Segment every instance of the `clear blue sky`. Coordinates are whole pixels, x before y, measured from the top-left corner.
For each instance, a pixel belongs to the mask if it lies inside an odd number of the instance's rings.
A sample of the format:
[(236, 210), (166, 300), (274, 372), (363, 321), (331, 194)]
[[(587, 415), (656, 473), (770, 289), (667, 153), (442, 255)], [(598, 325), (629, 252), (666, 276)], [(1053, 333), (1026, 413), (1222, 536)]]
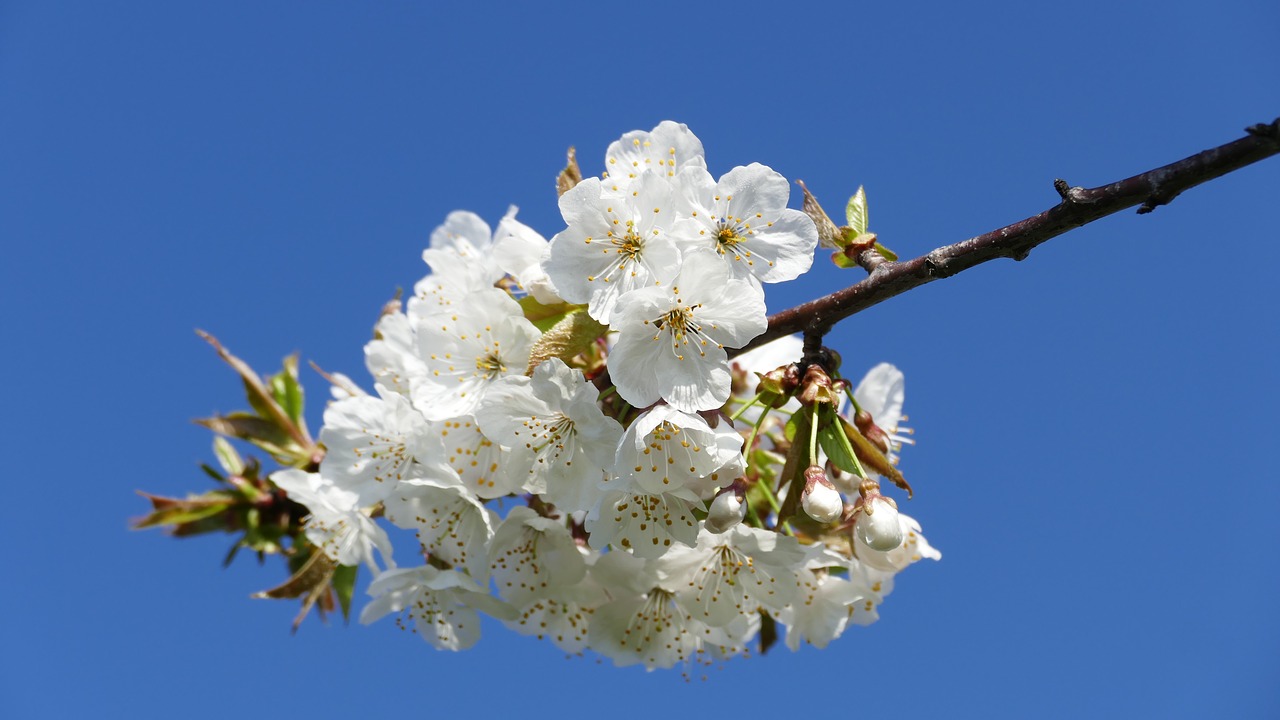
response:
[[(134, 489), (177, 495), (208, 488), (196, 464), (209, 457), (207, 434), (188, 420), (242, 406), (236, 381), (192, 331), (204, 327), (263, 371), (291, 351), (364, 381), (361, 349), (381, 304), (424, 272), (418, 253), (449, 210), (471, 209), (495, 221), (511, 202), (548, 237), (560, 228), (552, 181), (570, 144), (595, 173), (609, 140), (668, 118), (688, 123), (703, 141), (714, 173), (757, 160), (808, 184), (831, 209), (865, 183), (875, 232), (906, 256), (1029, 216), (1054, 204), (1053, 178), (1091, 187), (1241, 136), (1243, 126), (1280, 116), (1280, 5), (1263, 0), (1219, 3), (827, 3), (783, 11), (781, 3), (528, 4), (169, 2), (0, 3), (0, 373), (7, 379), (1, 424), (9, 511), (0, 531), (12, 553), (0, 597), (0, 715), (16, 720), (120, 712), (134, 717), (337, 716), (512, 711), (528, 717), (605, 712), (620, 718), (663, 712), (816, 712), (841, 717), (1280, 717), (1277, 405), (1276, 216), (1280, 158), (1193, 190), (1147, 217), (1127, 212), (1052, 241), (1022, 263), (997, 262), (897, 298), (847, 322), (830, 340), (853, 368), (891, 360), (907, 373), (907, 410), (919, 441), (901, 465), (918, 492), (909, 507), (945, 558), (904, 572), (875, 627), (850, 631), (830, 648), (733, 661), (701, 682), (579, 659), (493, 626), (472, 652), (441, 654), (389, 624), (288, 628), (295, 605), (248, 599), (281, 578), (278, 564), (219, 567), (227, 537), (180, 541), (125, 529), (147, 506)], [(858, 279), (826, 268), (769, 297), (776, 310)], [(308, 370), (312, 424), (318, 427), (322, 384)]]

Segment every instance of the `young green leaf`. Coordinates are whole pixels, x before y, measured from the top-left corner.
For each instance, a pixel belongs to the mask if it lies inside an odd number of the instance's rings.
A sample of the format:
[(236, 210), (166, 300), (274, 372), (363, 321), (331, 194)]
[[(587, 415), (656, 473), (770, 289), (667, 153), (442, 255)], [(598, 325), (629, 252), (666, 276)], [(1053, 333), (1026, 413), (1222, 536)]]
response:
[(339, 565), (335, 571), (331, 580), (331, 585), (335, 593), (345, 621), (349, 619), (351, 605), (355, 587), (358, 570), (358, 566), (347, 566)]
[(841, 269), (848, 269), (858, 267), (857, 263), (852, 259), (843, 251), (838, 251), (832, 254), (831, 259), (836, 266)]
[(819, 443), (823, 450), (834, 465), (839, 469), (849, 473), (858, 473), (856, 458), (850, 453), (847, 439), (841, 439), (842, 430), (838, 422), (831, 422), (819, 430)]
[(878, 242), (873, 245), (875, 251), (887, 260), (892, 261), (897, 261), (899, 256), (888, 248)]
[(243, 475), (245, 468), (244, 461), (236, 449), (223, 437), (215, 436), (213, 443), (214, 454), (222, 468), (230, 475)]
[(868, 233), (868, 211), (866, 197), (863, 186), (859, 186), (858, 190), (850, 199), (846, 209), (847, 224), (858, 234)]
[(302, 388), (298, 382), (298, 355), (291, 355), (284, 358), (282, 371), (270, 377), (270, 385), (273, 397), (290, 419), (301, 426), (303, 422), (304, 401)]

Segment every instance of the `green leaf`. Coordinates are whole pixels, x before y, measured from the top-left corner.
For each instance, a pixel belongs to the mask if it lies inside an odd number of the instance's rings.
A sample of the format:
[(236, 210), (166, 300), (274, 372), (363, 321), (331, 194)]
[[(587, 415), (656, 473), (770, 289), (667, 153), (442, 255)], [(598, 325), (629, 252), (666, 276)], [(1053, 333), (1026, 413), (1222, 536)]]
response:
[(832, 254), (831, 259), (836, 266), (841, 269), (846, 269), (858, 267), (857, 263), (846, 255), (843, 251), (837, 251)]
[(868, 211), (866, 197), (863, 186), (859, 186), (858, 190), (850, 199), (846, 209), (847, 225), (859, 234), (868, 232)]
[(873, 245), (876, 252), (889, 261), (897, 261), (899, 257), (898, 255), (883, 245), (878, 242)]
[(226, 415), (194, 420), (198, 424), (224, 436), (245, 440), (266, 451), (283, 464), (292, 466), (307, 459), (307, 454), (293, 439), (290, 435), (271, 420), (247, 413), (233, 413)]
[(807, 444), (810, 430), (810, 424), (809, 417), (810, 413), (807, 409), (804, 411), (799, 411), (794, 413), (785, 425), (784, 431), (784, 435), (787, 440), (794, 443), (798, 435), (802, 437)]
[(230, 475), (243, 475), (245, 468), (244, 461), (234, 447), (224, 438), (220, 436), (215, 436), (213, 443), (214, 454), (222, 468)]
[(296, 423), (301, 424), (304, 408), (303, 391), (297, 379), (298, 373), (298, 355), (291, 355), (284, 358), (282, 371), (269, 378), (273, 398), (285, 412), (288, 417)]
[(539, 331), (546, 332), (570, 314), (585, 308), (586, 306), (567, 303), (562, 303), (547, 305), (540, 303), (532, 296), (526, 296), (518, 301), (524, 313), (525, 317), (537, 327)]
[(226, 477), (211, 466), (205, 463), (201, 463), (200, 467), (204, 472), (215, 480), (222, 483), (226, 483)]
[(259, 415), (272, 421), (291, 437), (295, 445), (300, 448), (311, 445), (311, 441), (300, 424), (294, 423), (259, 377), (247, 363), (230, 353), (217, 339), (205, 332), (197, 330), (197, 334), (213, 346), (219, 356), (241, 376), (250, 405)]
[(331, 585), (335, 593), (345, 621), (349, 621), (350, 609), (358, 571), (358, 566), (346, 566), (340, 565), (335, 571), (331, 581)]
[(847, 438), (843, 434), (839, 421), (828, 423), (825, 427), (820, 429), (818, 435), (820, 445), (833, 464), (842, 471), (857, 474), (857, 466), (856, 459), (851, 453), (850, 445)]
[(221, 496), (203, 499), (199, 498), (184, 500), (154, 496), (141, 493), (153, 503), (154, 511), (134, 524), (134, 529), (142, 529), (166, 525), (180, 525), (194, 522), (215, 516), (228, 510), (231, 506), (229, 499)]

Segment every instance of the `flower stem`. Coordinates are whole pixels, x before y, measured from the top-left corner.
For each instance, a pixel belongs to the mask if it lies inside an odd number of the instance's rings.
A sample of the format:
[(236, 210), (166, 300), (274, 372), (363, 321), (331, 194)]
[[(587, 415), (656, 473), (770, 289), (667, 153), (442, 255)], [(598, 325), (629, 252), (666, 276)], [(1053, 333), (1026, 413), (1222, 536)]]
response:
[(735, 421), (750, 408), (759, 402), (761, 398), (761, 394), (757, 393), (751, 400), (747, 402), (730, 416), (730, 421)]

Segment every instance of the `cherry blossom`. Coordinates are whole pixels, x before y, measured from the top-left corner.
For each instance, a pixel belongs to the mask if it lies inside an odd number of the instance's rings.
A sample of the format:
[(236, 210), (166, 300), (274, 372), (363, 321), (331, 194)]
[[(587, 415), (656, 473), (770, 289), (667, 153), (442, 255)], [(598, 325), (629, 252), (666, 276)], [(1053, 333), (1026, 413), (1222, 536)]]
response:
[(731, 279), (728, 268), (710, 250), (702, 249), (686, 253), (679, 273), (668, 286), (639, 289), (619, 299), (614, 326), (620, 335), (609, 359), (612, 377), (620, 395), (633, 405), (643, 407), (663, 399), (677, 409), (687, 412), (720, 408), (728, 398), (732, 387), (725, 347), (741, 347), (767, 328), (762, 293), (746, 281)]
[(677, 220), (670, 185), (658, 176), (647, 173), (626, 190), (616, 190), (593, 177), (583, 181), (560, 197), (560, 210), (568, 227), (551, 238), (549, 254), (542, 267), (562, 298), (570, 302), (587, 304), (590, 316), (603, 324), (611, 324), (614, 308), (620, 297), (635, 290), (665, 284), (680, 265), (680, 254), (668, 232)]
[(317, 473), (310, 473), (297, 469), (287, 469), (271, 474), (271, 480), (294, 500), (306, 506), (309, 512), (305, 525), (306, 538), (338, 564), (352, 566), (364, 563), (374, 573), (380, 571), (373, 555), (376, 549), (388, 567), (395, 567), (392, 557), (392, 545), (386, 533), (361, 507), (355, 493), (338, 487)]
[(430, 420), (442, 420), (472, 413), (490, 385), (505, 376), (523, 374), (533, 344), (539, 336), (537, 329), (524, 317), (519, 305), (504, 292), (492, 288), (470, 294), (465, 305), (435, 311), (419, 319), (416, 325), (417, 354), (425, 366), (425, 372), (411, 379), (413, 404)]
[(727, 264), (733, 277), (771, 283), (792, 280), (810, 269), (818, 240), (816, 226), (804, 212), (786, 208), (790, 190), (787, 180), (772, 169), (757, 163), (735, 168), (715, 182), (704, 168), (693, 167), (680, 172), (679, 186), (684, 204), (680, 215), (687, 218), (678, 236), (690, 245), (714, 250)]
[(359, 617), (361, 624), (369, 624), (391, 613), (403, 614), (411, 623), (398, 620), (401, 626), (411, 630), (438, 649), (455, 651), (470, 648), (480, 637), (479, 611), (501, 619), (513, 619), (516, 613), (510, 607), (487, 594), (482, 587), (466, 575), (453, 570), (440, 570), (428, 564), (419, 567), (387, 571), (377, 576), (370, 585), (368, 592), (374, 599), (364, 607)]

